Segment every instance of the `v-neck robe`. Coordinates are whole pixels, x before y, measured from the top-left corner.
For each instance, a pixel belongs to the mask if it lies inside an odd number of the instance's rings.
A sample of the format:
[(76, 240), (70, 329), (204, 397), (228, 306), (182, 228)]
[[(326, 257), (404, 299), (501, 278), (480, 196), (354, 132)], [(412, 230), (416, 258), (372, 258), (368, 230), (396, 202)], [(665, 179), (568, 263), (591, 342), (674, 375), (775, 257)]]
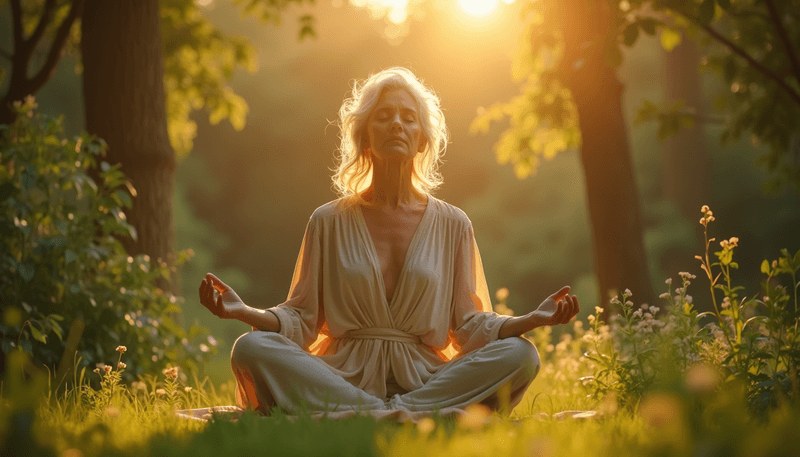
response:
[(453, 358), (477, 349), (498, 338), (500, 328), (508, 317), (494, 313), (471, 223), (464, 211), (429, 195), (429, 202), (409, 246), (391, 301), (387, 301), (378, 257), (358, 204), (348, 199), (338, 199), (316, 209), (309, 220), (298, 257), (288, 297), (284, 303), (269, 309), (280, 321), (280, 333), (308, 352), (319, 357), (330, 369), (353, 385), (380, 398), (387, 397), (387, 378), (390, 372), (399, 387), (408, 391), (419, 389), (445, 363)]

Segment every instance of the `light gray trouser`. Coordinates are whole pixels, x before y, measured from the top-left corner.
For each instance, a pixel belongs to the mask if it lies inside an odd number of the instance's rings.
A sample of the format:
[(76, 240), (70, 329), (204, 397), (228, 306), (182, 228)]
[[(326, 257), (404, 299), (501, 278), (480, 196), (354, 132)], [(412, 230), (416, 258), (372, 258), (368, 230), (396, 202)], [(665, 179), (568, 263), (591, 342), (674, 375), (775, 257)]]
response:
[(508, 399), (508, 412), (520, 401), (526, 389), (539, 371), (540, 361), (536, 347), (526, 339), (514, 337), (497, 340), (481, 348), (449, 362), (433, 375), (424, 386), (416, 390), (382, 399), (354, 386), (330, 370), (322, 360), (307, 353), (287, 338), (274, 332), (253, 331), (239, 337), (233, 346), (231, 360), (232, 368), (237, 380), (237, 405), (243, 408), (252, 408), (265, 413), (276, 404), (289, 413), (296, 413), (304, 409), (309, 412), (363, 410), (388, 410), (435, 411), (447, 408), (463, 408), (474, 403), (482, 403), (494, 409), (500, 409)]

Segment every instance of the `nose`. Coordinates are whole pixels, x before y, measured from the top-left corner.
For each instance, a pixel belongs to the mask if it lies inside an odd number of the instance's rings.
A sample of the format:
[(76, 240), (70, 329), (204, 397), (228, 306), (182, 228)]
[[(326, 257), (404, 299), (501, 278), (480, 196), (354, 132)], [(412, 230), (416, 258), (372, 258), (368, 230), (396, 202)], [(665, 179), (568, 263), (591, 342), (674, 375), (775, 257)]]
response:
[(397, 130), (401, 129), (403, 124), (402, 121), (400, 114), (398, 114), (393, 116), (391, 122), (390, 126), (393, 130)]

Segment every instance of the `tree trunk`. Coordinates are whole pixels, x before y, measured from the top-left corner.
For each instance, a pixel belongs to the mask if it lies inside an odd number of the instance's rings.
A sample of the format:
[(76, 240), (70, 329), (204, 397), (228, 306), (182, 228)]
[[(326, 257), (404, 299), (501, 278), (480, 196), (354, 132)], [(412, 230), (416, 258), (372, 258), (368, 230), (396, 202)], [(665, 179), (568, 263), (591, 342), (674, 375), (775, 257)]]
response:
[(664, 189), (666, 197), (674, 201), (683, 216), (694, 222), (700, 215), (701, 205), (709, 204), (710, 192), (709, 161), (704, 128), (702, 122), (705, 112), (699, 72), (700, 54), (695, 43), (684, 39), (672, 52), (664, 52), (666, 82), (665, 87), (665, 98), (669, 101), (685, 100), (685, 108), (694, 110), (698, 117), (696, 124), (691, 128), (684, 128), (676, 135), (666, 140), (666, 153), (664, 163)]
[[(604, 41), (616, 36), (614, 18), (617, 13), (609, 7), (610, 3), (591, 0), (571, 0), (557, 4), (558, 17), (564, 42), (564, 50), (559, 70), (564, 84), (569, 88), (577, 109), (582, 142), (581, 153), (586, 183), (588, 207), (592, 229), (594, 258), (600, 290), (600, 304), (607, 303), (610, 294), (623, 292), (627, 287), (634, 293), (636, 302), (653, 304), (654, 300), (642, 235), (643, 231), (636, 184), (622, 105), (623, 86), (617, 76), (615, 68), (609, 64), (605, 50), (611, 46)], [(605, 317), (609, 311), (606, 306)]]
[[(669, 52), (664, 51), (665, 86), (664, 93), (665, 100), (671, 102), (684, 99), (686, 109), (693, 109), (698, 118), (692, 128), (684, 128), (666, 141), (662, 177), (664, 196), (675, 204), (680, 214), (694, 225), (700, 217), (700, 209), (702, 205), (714, 205), (710, 200), (711, 192), (710, 160), (705, 135), (703, 120), (706, 113), (702, 92), (701, 78), (699, 73), (700, 53), (695, 42), (684, 39), (681, 44)], [(696, 230), (694, 241), (689, 246), (675, 248), (663, 253), (660, 260), (661, 266), (668, 275), (673, 276), (680, 271), (690, 271), (697, 268), (697, 262), (692, 258), (697, 246), (702, 246), (704, 236)]]
[[(105, 160), (112, 164), (122, 163), (121, 168), (136, 190), (133, 207), (126, 211), (127, 220), (137, 229), (137, 240), (124, 239), (123, 244), (130, 255), (147, 254), (154, 261), (162, 260), (171, 265), (174, 259), (174, 232), (172, 216), (172, 204), (176, 159), (168, 138), (163, 80), (162, 40), (159, 25), (159, 0), (87, 0), (83, 14), (81, 48), (84, 69), (83, 84), (87, 131), (106, 140), (109, 147)], [(173, 280), (173, 290), (178, 282)]]

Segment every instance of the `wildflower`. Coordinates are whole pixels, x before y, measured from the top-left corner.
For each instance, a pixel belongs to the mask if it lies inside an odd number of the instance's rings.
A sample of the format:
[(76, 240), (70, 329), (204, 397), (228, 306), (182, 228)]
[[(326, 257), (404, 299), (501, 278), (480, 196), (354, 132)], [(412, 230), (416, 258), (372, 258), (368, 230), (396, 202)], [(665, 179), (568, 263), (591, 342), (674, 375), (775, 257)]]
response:
[(110, 365), (106, 365), (102, 367), (106, 373), (110, 373), (108, 372), (112, 371), (112, 367)]
[(691, 304), (693, 301), (693, 297), (690, 295), (686, 295), (685, 298), (686, 303), (687, 303)]
[(417, 423), (417, 427), (420, 433), (424, 435), (429, 435), (435, 429), (436, 425), (434, 420), (429, 417), (424, 417)]
[(95, 368), (93, 371), (94, 373), (98, 373), (99, 375), (100, 370), (99, 368)]
[(127, 351), (127, 347), (122, 345), (118, 346), (117, 345), (116, 351), (120, 353), (123, 353)]
[(690, 391), (697, 393), (712, 392), (721, 379), (715, 369), (707, 364), (700, 363), (692, 366), (686, 373), (685, 382)]
[(633, 314), (634, 317), (641, 318), (643, 314), (643, 310), (641, 309), (637, 309)]
[(630, 291), (631, 290), (626, 288), (624, 292), (624, 296), (625, 295), (629, 297), (633, 296), (632, 295), (632, 292)]
[(727, 309), (731, 307), (731, 303), (730, 298), (726, 296), (723, 300), (721, 304), (721, 306), (723, 309)]
[(156, 395), (160, 396), (164, 396), (166, 394), (166, 390), (162, 388), (160, 388), (155, 391)]
[(632, 301), (628, 300), (625, 303), (625, 305), (629, 307), (633, 307), (633, 305), (634, 305)]
[(119, 416), (120, 412), (118, 408), (111, 406), (110, 406), (106, 408), (105, 407), (104, 414), (110, 418), (115, 418)]
[(595, 306), (595, 310), (597, 315), (599, 315), (603, 313), (604, 311), (603, 307)]
[(646, 320), (650, 320), (653, 319), (653, 315), (652, 314), (648, 312), (649, 313), (644, 313), (644, 317)]
[(729, 243), (732, 248), (738, 246), (738, 241), (739, 241), (738, 237), (732, 237), (729, 239)]
[(644, 398), (640, 406), (640, 412), (642, 417), (647, 424), (655, 428), (663, 428), (673, 424), (680, 419), (682, 413), (680, 403), (674, 395), (666, 393), (653, 393)]
[(191, 386), (185, 386), (184, 389), (184, 391), (188, 393), (189, 392), (193, 389)]
[(505, 287), (502, 287), (496, 291), (496, 297), (498, 301), (504, 301), (508, 298), (509, 294), (509, 289)]
[(593, 315), (589, 315), (588, 317), (588, 321), (590, 324), (594, 322), (595, 320), (595, 316)]
[(661, 299), (668, 299), (670, 294), (667, 292), (660, 294), (659, 297)]
[(167, 368), (162, 371), (166, 378), (172, 380), (176, 380), (178, 376), (178, 368), (176, 365), (175, 367)]
[(682, 294), (683, 293), (685, 289), (682, 287), (678, 287), (680, 288), (676, 288), (675, 292), (679, 294)]
[(709, 211), (709, 207), (707, 205), (703, 205), (701, 208), (701, 213), (705, 213)]
[(123, 370), (128, 366), (123, 362), (119, 362), (117, 368), (119, 370)]
[(610, 303), (616, 305), (620, 305), (621, 303), (618, 297), (618, 296), (615, 295), (612, 299), (611, 297)]
[(482, 427), (487, 422), (488, 418), (491, 414), (490, 408), (482, 404), (478, 403), (467, 407), (465, 413), (459, 417), (459, 424), (468, 429), (477, 429)]
[(655, 315), (656, 314), (657, 314), (659, 310), (660, 312), (660, 308), (655, 306), (650, 306), (649, 311)]
[(670, 285), (672, 284), (672, 278), (668, 278), (665, 280), (665, 284)]

